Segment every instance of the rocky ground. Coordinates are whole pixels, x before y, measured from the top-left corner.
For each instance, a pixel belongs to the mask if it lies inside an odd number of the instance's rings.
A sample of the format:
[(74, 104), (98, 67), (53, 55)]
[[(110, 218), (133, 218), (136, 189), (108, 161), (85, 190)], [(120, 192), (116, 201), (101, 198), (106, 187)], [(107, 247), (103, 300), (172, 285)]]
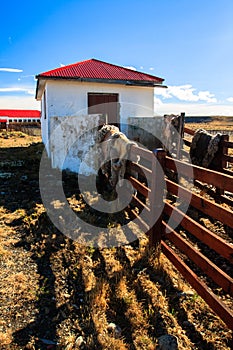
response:
[[(0, 243), (0, 348), (9, 350), (34, 349), (98, 349), (120, 350), (129, 349), (140, 350), (159, 349), (166, 335), (170, 343), (169, 349), (181, 349), (185, 350), (204, 349), (229, 350), (232, 334), (225, 325), (185, 281), (164, 255), (148, 248), (146, 238), (141, 238), (139, 246), (127, 245), (103, 249), (97, 249), (92, 246), (78, 244), (65, 236), (50, 221), (41, 199), (38, 178), (40, 161), (43, 148), (39, 138), (19, 133), (0, 134)], [(84, 201), (78, 190), (76, 178), (69, 174), (63, 176), (63, 184), (67, 199), (74, 212), (90, 216), (91, 212), (85, 209)], [(103, 217), (103, 226), (112, 227), (116, 226), (116, 219), (112, 217)]]

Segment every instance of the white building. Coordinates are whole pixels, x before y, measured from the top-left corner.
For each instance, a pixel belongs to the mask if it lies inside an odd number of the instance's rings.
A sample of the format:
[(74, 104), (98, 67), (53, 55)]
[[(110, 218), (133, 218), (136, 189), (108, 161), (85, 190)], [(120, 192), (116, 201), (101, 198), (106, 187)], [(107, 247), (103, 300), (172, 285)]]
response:
[[(52, 161), (52, 165), (61, 169), (69, 168), (71, 170), (75, 170), (80, 162), (80, 158), (87, 148), (87, 141), (86, 132), (97, 127), (105, 121), (110, 124), (115, 124), (120, 126), (121, 130), (127, 134), (127, 130), (128, 118), (137, 117), (154, 117), (154, 87), (164, 87), (162, 84), (164, 79), (140, 72), (94, 59), (88, 60), (54, 69), (40, 74), (36, 76), (37, 80), (36, 99), (41, 101), (41, 117), (42, 139), (46, 147), (47, 152)], [(75, 143), (77, 139), (83, 139), (85, 133), (84, 141), (78, 143), (72, 150), (71, 154), (67, 155), (71, 147)], [(57, 128), (56, 136), (54, 133)]]

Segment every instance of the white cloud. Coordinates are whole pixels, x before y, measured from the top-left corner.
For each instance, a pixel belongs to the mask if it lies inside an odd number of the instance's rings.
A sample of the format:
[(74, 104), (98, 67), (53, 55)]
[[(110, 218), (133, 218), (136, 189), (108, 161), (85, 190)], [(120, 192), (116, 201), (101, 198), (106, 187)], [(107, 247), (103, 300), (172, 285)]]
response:
[(165, 103), (163, 102), (155, 96), (154, 110), (156, 115), (173, 114), (179, 114), (184, 111), (186, 115), (195, 116), (211, 116), (216, 115), (233, 116), (233, 106), (230, 104), (220, 104), (198, 103), (191, 103), (187, 102), (175, 103)]
[(0, 96), (0, 109), (35, 109), (40, 110), (40, 106), (41, 106), (40, 102), (35, 100), (35, 98), (31, 96), (6, 96)]
[(187, 84), (186, 85), (174, 86), (170, 86), (166, 89), (155, 88), (155, 94), (163, 96), (164, 99), (174, 98), (174, 97), (182, 101), (192, 101), (190, 102), (204, 101), (214, 103), (218, 102), (217, 101), (217, 100), (214, 96), (214, 94), (212, 94), (208, 91), (200, 91), (196, 93), (196, 89), (191, 86), (193, 85)]
[(233, 97), (230, 97), (228, 98), (227, 99), (228, 102), (233, 102)]
[(17, 79), (18, 81), (25, 80), (25, 79), (28, 80), (28, 81), (33, 79), (34, 81), (38, 80), (34, 77), (36, 76), (31, 74), (29, 75), (23, 75), (21, 76)]
[(149, 70), (152, 71), (154, 70), (154, 67), (150, 67)]
[(8, 68), (0, 68), (0, 71), (7, 72), (11, 72), (16, 73), (23, 72), (23, 70), (22, 69)]
[(21, 78), (32, 78), (30, 77), (35, 78), (35, 75), (31, 74), (27, 75), (22, 75)]
[(130, 69), (134, 71), (138, 70), (133, 66), (124, 66), (124, 68)]
[(13, 87), (9, 87), (11, 88), (0, 88), (0, 94), (1, 92), (6, 93), (20, 92), (24, 92), (30, 95), (34, 95), (35, 94), (35, 90), (34, 88), (30, 88), (24, 87), (26, 88)]
[(204, 101), (212, 103), (216, 103), (217, 101), (217, 99), (213, 96), (216, 96), (208, 91), (200, 91), (198, 94), (198, 96), (200, 101)]

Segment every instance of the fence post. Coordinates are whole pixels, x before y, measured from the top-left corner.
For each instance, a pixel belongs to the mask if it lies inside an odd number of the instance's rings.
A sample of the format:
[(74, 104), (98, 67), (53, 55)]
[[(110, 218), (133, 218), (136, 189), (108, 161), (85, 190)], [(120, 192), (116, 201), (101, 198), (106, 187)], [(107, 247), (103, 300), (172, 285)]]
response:
[[(221, 138), (219, 150), (217, 156), (217, 161), (218, 167), (216, 170), (220, 172), (224, 173), (224, 168), (228, 167), (227, 166), (227, 161), (226, 161), (224, 156), (228, 154), (228, 148), (224, 143), (229, 141), (229, 135), (225, 134), (221, 136)], [(222, 190), (218, 188), (216, 188), (216, 194), (219, 196), (224, 195), (224, 190)]]
[(222, 136), (220, 148), (222, 155), (221, 162), (221, 166), (222, 172), (224, 172), (223, 169), (226, 168), (227, 168), (227, 161), (225, 159), (224, 155), (228, 155), (228, 147), (224, 143), (229, 141), (229, 135), (227, 134), (225, 134), (223, 135)]
[[(151, 187), (151, 191), (149, 195), (150, 207), (150, 229), (148, 234), (149, 242), (149, 247), (157, 247), (160, 245), (162, 234), (162, 215), (164, 204), (163, 197), (164, 199), (165, 179), (164, 169), (166, 152), (162, 149), (157, 149), (153, 152), (152, 165), (152, 174)], [(154, 219), (158, 214), (159, 212), (160, 214), (155, 223), (154, 224)], [(162, 167), (162, 172), (161, 170)]]
[(184, 124), (185, 114), (184, 112), (180, 114), (179, 121), (178, 134), (177, 147), (177, 151), (176, 158), (179, 159), (181, 158), (181, 152), (183, 144), (184, 130)]

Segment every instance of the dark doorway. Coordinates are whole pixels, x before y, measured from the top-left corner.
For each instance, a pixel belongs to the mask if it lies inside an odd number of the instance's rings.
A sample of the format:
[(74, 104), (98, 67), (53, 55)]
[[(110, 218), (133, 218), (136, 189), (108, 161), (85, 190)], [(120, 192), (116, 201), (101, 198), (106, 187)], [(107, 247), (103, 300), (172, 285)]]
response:
[(119, 109), (119, 95), (115, 93), (88, 93), (88, 114), (102, 114), (106, 116), (107, 116), (107, 123), (110, 124), (115, 125), (119, 127), (120, 126)]

